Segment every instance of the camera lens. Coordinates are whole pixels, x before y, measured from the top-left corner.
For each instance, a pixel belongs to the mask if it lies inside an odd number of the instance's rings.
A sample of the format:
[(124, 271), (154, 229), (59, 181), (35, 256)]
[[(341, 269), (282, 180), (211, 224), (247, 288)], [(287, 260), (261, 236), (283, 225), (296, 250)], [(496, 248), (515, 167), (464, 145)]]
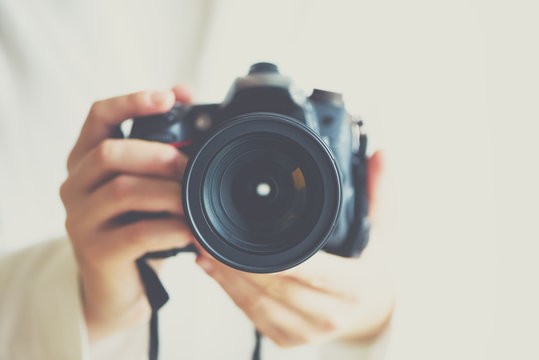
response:
[(184, 178), (184, 207), (187, 219), (197, 239), (205, 249), (222, 262), (241, 270), (253, 272), (275, 272), (294, 266), (310, 257), (323, 246), (334, 227), (340, 206), (340, 180), (335, 161), (328, 148), (316, 133), (294, 119), (271, 113), (251, 113), (226, 122), (211, 133), (195, 156), (190, 159)]

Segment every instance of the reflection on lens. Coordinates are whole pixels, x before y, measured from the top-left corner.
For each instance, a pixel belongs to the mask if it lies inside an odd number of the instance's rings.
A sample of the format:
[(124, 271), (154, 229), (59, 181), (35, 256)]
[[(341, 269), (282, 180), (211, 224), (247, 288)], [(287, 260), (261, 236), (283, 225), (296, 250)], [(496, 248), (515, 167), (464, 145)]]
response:
[(300, 168), (296, 168), (292, 173), (292, 175), (294, 183), (295, 188), (298, 190), (305, 188), (305, 180), (302, 173)]
[(258, 196), (262, 197), (266, 197), (270, 195), (271, 191), (271, 186), (266, 182), (261, 182), (256, 185), (256, 192)]

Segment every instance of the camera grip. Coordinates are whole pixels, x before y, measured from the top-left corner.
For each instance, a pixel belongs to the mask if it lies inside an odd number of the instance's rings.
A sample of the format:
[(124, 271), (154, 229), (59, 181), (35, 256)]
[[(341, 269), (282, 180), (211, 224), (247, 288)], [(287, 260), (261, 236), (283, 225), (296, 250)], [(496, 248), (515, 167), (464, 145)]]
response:
[(190, 155), (195, 131), (193, 124), (186, 120), (185, 114), (188, 112), (188, 106), (180, 104), (176, 104), (171, 110), (165, 113), (136, 118), (133, 119), (133, 124), (130, 133), (128, 137), (138, 139), (161, 142), (170, 144), (186, 154), (188, 156)]
[(343, 243), (338, 246), (326, 249), (330, 253), (345, 257), (358, 257), (367, 245), (369, 240), (370, 230), (371, 224), (368, 215), (369, 205), (367, 189), (367, 165), (366, 152), (367, 136), (364, 134), (360, 134), (360, 146), (358, 152), (352, 155), (352, 177), (354, 188), (354, 215), (353, 220), (348, 229), (348, 233)]

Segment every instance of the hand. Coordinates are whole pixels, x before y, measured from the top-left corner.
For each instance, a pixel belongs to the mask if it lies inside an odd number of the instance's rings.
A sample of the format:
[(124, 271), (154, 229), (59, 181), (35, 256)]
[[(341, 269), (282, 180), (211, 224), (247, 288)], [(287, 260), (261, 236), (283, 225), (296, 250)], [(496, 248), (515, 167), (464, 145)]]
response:
[[(214, 278), (233, 300), (253, 322), (257, 329), (280, 346), (287, 347), (339, 338), (359, 341), (371, 338), (381, 332), (389, 321), (394, 304), (393, 287), (386, 260), (387, 251), (385, 242), (372, 233), (370, 243), (359, 258), (345, 258), (322, 252), (316, 254), (306, 262), (292, 269), (276, 274), (254, 274), (242, 272), (231, 268), (215, 260), (207, 253), (203, 251), (196, 261), (210, 276)], [(368, 190), (371, 208), (377, 210), (376, 198), (379, 191), (382, 160), (381, 153), (377, 152), (369, 159), (368, 170)]]
[[(178, 86), (168, 91), (141, 92), (100, 101), (93, 104), (79, 137), (68, 159), (68, 177), (59, 191), (66, 210), (66, 227), (79, 267), (83, 305), (90, 340), (93, 341), (149, 318), (151, 311), (143, 290), (134, 261), (147, 252), (163, 250), (184, 246), (193, 241), (193, 237), (182, 217), (180, 182), (187, 160), (179, 151), (167, 144), (130, 139), (109, 139), (114, 129), (123, 121), (132, 117), (167, 112), (176, 101), (189, 102), (189, 96), (185, 90)], [(133, 211), (159, 213), (169, 215), (150, 219), (144, 219), (126, 224), (118, 221), (119, 217)]]

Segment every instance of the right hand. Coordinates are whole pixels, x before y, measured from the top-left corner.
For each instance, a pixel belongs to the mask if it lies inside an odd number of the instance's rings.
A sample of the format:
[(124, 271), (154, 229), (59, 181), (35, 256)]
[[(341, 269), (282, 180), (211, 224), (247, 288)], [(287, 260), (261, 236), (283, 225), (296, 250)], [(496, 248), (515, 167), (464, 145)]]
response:
[[(72, 244), (79, 268), (83, 306), (90, 341), (94, 341), (148, 319), (151, 313), (134, 261), (145, 253), (186, 246), (195, 240), (183, 218), (180, 182), (187, 160), (178, 150), (167, 144), (131, 139), (109, 139), (114, 129), (123, 121), (129, 118), (165, 112), (171, 109), (175, 102), (191, 102), (186, 89), (177, 86), (170, 91), (141, 92), (100, 101), (93, 104), (76, 144), (69, 155), (67, 166), (69, 175), (59, 191), (66, 210), (66, 228)], [(167, 213), (171, 216), (151, 219), (144, 219), (123, 225), (117, 221), (118, 217), (131, 211), (144, 212)]]

